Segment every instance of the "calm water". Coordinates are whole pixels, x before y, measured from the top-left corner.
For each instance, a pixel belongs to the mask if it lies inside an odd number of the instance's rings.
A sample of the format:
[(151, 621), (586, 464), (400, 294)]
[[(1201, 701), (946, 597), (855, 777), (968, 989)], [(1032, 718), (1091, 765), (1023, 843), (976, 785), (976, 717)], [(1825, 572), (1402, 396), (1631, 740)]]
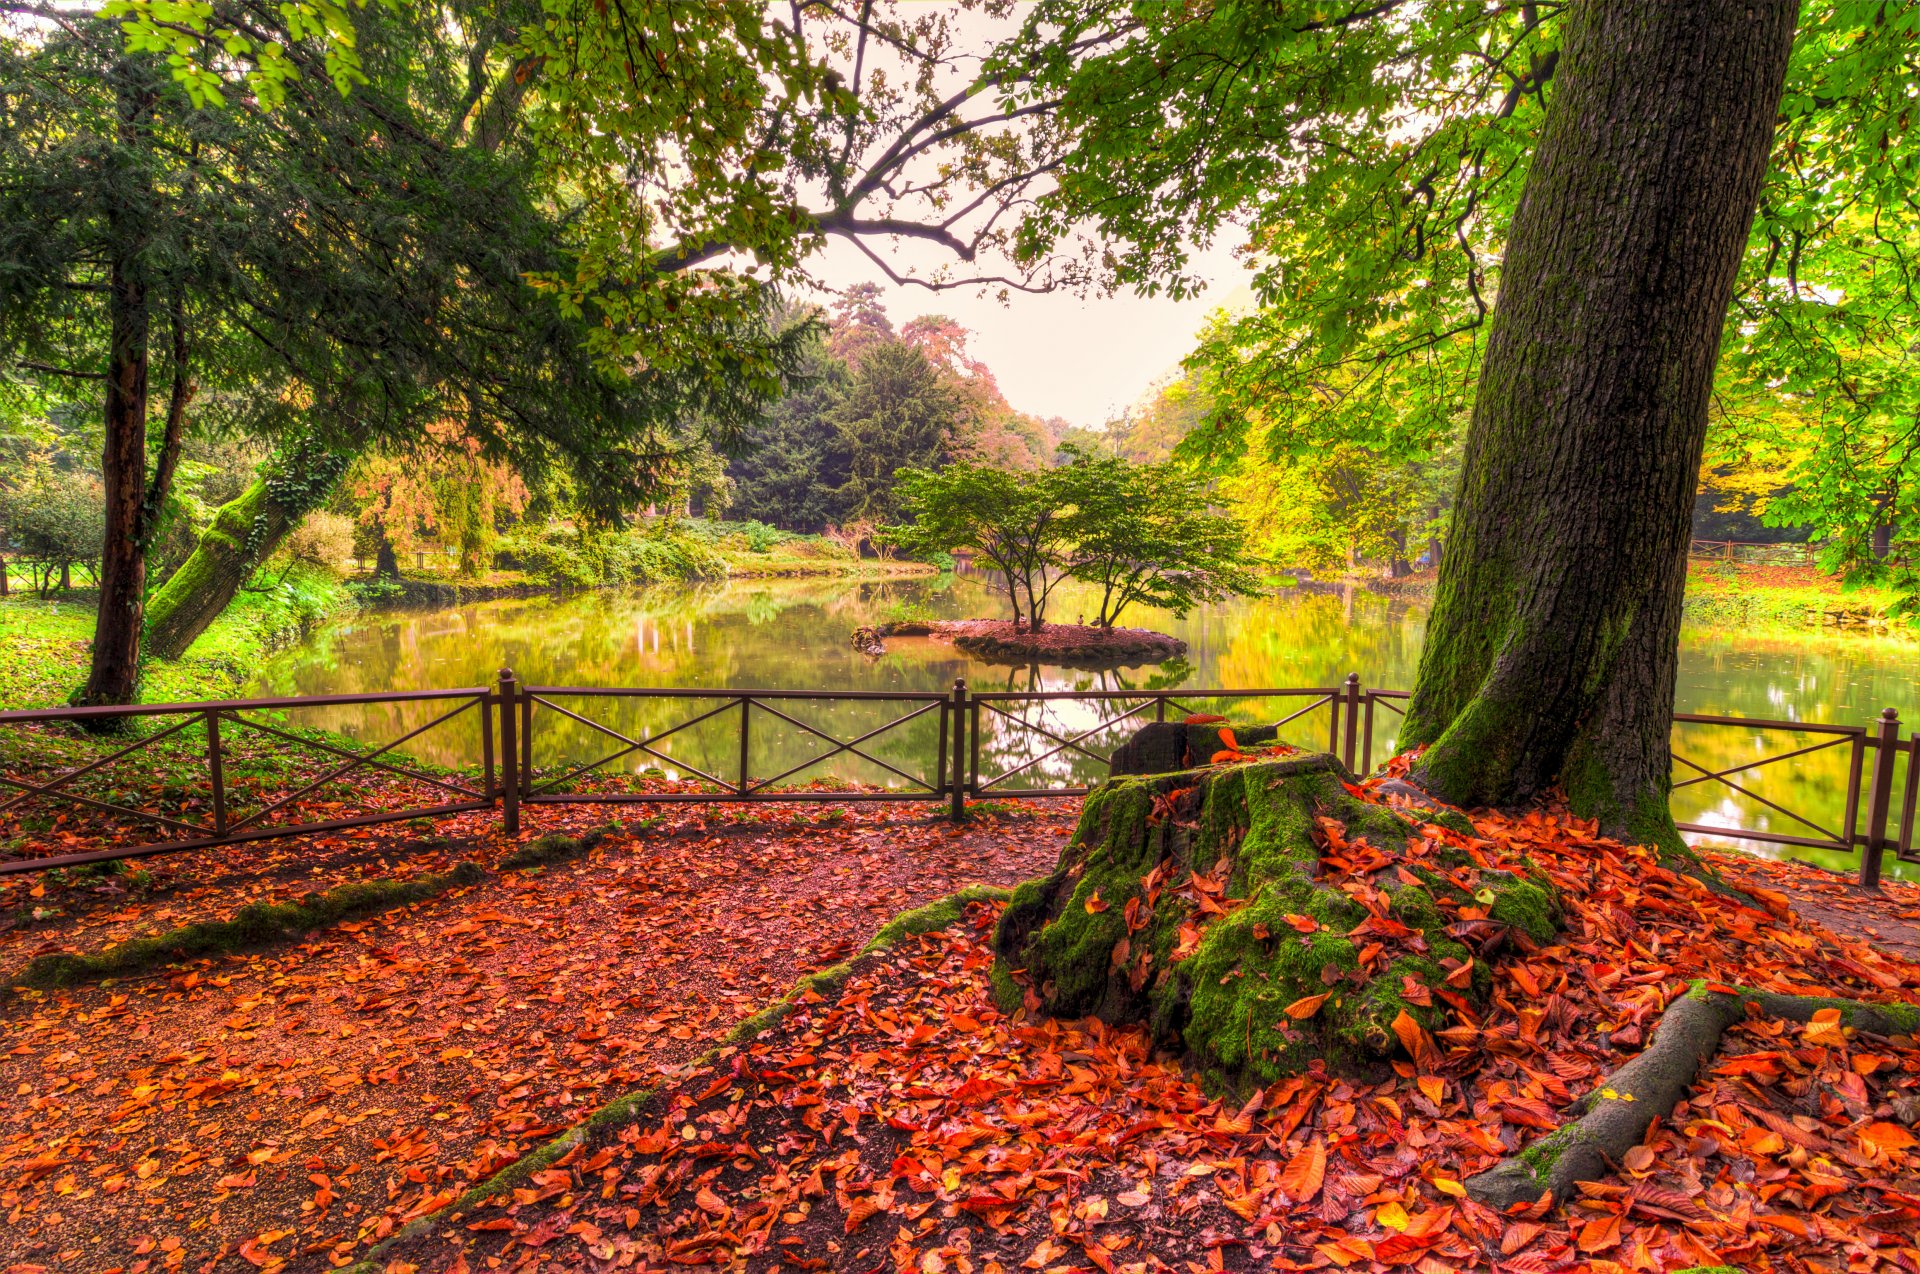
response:
[[(1102, 673), (996, 666), (969, 659), (943, 642), (897, 638), (877, 661), (854, 652), (847, 641), (853, 627), (909, 614), (943, 618), (1003, 612), (974, 578), (892, 581), (752, 580), (710, 587), (488, 602), (439, 610), (367, 615), (319, 634), (261, 669), (252, 693), (286, 695), (480, 686), (508, 665), (530, 685), (851, 690), (897, 693), (947, 690), (961, 676), (976, 690), (1096, 690), (1329, 686), (1355, 671), (1369, 685), (1405, 689), (1413, 680), (1425, 617), (1419, 607), (1359, 590), (1323, 595), (1290, 594), (1213, 608), (1181, 620), (1149, 611), (1129, 613), (1127, 622), (1172, 632), (1188, 642), (1188, 656), (1171, 664)], [(1861, 724), (1891, 705), (1909, 722), (1920, 719), (1915, 683), (1920, 647), (1898, 640), (1803, 633), (1764, 635), (1688, 632), (1683, 643), (1678, 705), (1682, 711), (1805, 722)], [(735, 779), (740, 772), (737, 707), (663, 737), (673, 727), (725, 702), (572, 697), (556, 703), (654, 749), (622, 755), (610, 768)], [(1114, 707), (1052, 701), (1007, 703), (986, 715), (980, 763), (984, 777), (1015, 770), (1006, 787), (1092, 776), (1094, 763), (1058, 743), (1097, 728)], [(780, 701), (751, 713), (748, 770), (756, 780), (774, 778), (835, 746), (800, 723), (847, 741), (921, 706), (907, 700), (830, 705)], [(1843, 746), (1736, 776), (1741, 785), (1828, 828), (1838, 828), (1848, 759)], [(1814, 734), (1684, 725), (1677, 750), (1710, 770), (1721, 770), (1822, 741)], [(554, 776), (629, 745), (559, 712), (541, 709), (535, 722), (536, 766)], [(1813, 834), (1807, 827), (1717, 783), (1677, 791), (1674, 810), (1683, 820)], [(382, 742), (431, 719), (440, 709), (410, 703), (301, 711), (298, 720)], [(931, 711), (862, 744), (860, 750), (910, 776), (928, 779), (940, 715)], [(411, 740), (409, 750), (446, 764), (478, 759), (478, 727), (469, 713)], [(902, 775), (844, 752), (783, 781), (832, 776), (903, 785)], [(1211, 700), (1198, 706), (1271, 721), (1293, 707)], [(1326, 715), (1322, 708), (1288, 727), (1288, 738), (1325, 747)], [(1088, 599), (1062, 590), (1052, 614), (1071, 621)], [(1376, 728), (1376, 759), (1392, 746), (1393, 715), (1383, 711)], [(1123, 736), (1130, 723), (1088, 737), (1100, 749)]]

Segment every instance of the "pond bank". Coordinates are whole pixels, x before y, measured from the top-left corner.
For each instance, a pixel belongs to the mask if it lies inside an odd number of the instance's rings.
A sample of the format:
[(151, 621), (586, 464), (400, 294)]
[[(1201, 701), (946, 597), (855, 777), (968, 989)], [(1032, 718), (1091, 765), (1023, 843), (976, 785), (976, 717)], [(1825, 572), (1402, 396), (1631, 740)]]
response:
[[(1694, 561), (1690, 565), (1683, 617), (1692, 624), (1732, 629), (1820, 628), (1863, 631), (1898, 636), (1912, 633), (1906, 622), (1892, 612), (1898, 598), (1891, 590), (1874, 586), (1847, 590), (1838, 579), (1811, 566)], [(1291, 588), (1313, 594), (1338, 593), (1353, 589), (1425, 604), (1431, 600), (1438, 574), (1430, 568), (1398, 579), (1356, 576), (1318, 580), (1301, 577)]]

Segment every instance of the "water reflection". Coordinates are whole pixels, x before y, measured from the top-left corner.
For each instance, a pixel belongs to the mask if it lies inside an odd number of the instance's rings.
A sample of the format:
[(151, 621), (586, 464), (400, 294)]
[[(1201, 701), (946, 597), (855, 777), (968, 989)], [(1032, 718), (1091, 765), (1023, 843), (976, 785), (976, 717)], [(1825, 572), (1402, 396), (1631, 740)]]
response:
[[(1144, 611), (1128, 620), (1174, 633), (1189, 644), (1185, 657), (1166, 665), (1105, 672), (988, 665), (929, 639), (894, 639), (879, 660), (859, 655), (847, 642), (852, 628), (908, 613), (948, 619), (996, 611), (979, 580), (950, 576), (934, 580), (742, 580), (714, 586), (477, 603), (435, 611), (367, 615), (321, 633), (262, 669), (252, 693), (305, 694), (484, 685), (505, 665), (533, 685), (833, 690), (912, 695), (946, 691), (961, 676), (976, 690), (1114, 692), (1181, 687), (1334, 686), (1352, 670), (1370, 685), (1404, 688), (1412, 683), (1425, 619), (1421, 607), (1359, 589), (1275, 596), (1211, 608), (1182, 620)], [(1907, 641), (1792, 632), (1760, 635), (1689, 631), (1684, 635), (1677, 703), (1683, 712), (1864, 725), (1889, 705), (1915, 720), (1916, 647)], [(929, 781), (941, 714), (927, 711), (856, 746), (872, 760), (836, 747), (925, 705), (911, 698), (829, 704), (788, 701), (750, 710), (747, 774), (764, 781), (831, 750), (829, 761), (790, 774), (788, 782), (826, 775), (903, 786)], [(645, 747), (641, 749), (554, 710), (538, 713), (535, 728), (539, 765), (550, 774), (625, 749), (615, 767), (737, 780), (741, 770), (738, 706), (664, 735), (725, 700), (566, 700), (562, 705)], [(1100, 728), (1132, 705), (1055, 700), (1004, 704), (983, 713), (979, 766), (988, 777), (1021, 766), (1006, 787), (1097, 778), (1099, 767), (1078, 748), (1104, 753), (1140, 719)], [(1840, 830), (1849, 748), (1840, 746), (1732, 776), (1752, 797), (1711, 782), (1678, 789), (1674, 812), (1686, 821), (1818, 835), (1761, 799), (1792, 809), (1824, 830)], [(1818, 735), (1715, 726), (1682, 726), (1678, 750), (1701, 767), (1717, 772), (1822, 741)], [(429, 719), (423, 704), (304, 710), (301, 719), (381, 742)], [(463, 718), (408, 745), (432, 761), (458, 764), (478, 759), (478, 725)], [(1211, 701), (1190, 706), (1272, 721), (1292, 710), (1273, 703)], [(1321, 709), (1290, 724), (1285, 737), (1307, 746), (1325, 746), (1327, 717)], [(1094, 608), (1094, 599), (1063, 586), (1054, 612), (1063, 619)], [(1384, 712), (1376, 722), (1375, 757), (1392, 749), (1397, 717)], [(1677, 781), (1699, 775), (1681, 766)]]

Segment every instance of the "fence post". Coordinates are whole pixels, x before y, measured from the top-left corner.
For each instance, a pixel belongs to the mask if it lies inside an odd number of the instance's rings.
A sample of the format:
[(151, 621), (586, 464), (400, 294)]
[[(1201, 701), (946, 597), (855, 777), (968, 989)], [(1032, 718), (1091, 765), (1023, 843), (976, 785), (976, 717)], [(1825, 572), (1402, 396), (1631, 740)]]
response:
[(207, 736), (208, 758), (215, 837), (224, 837), (227, 832), (227, 814), (224, 784), (224, 767), (219, 734), (217, 710), (208, 710), (203, 717)]
[(511, 835), (519, 833), (519, 791), (520, 777), (517, 706), (516, 701), (517, 685), (512, 668), (501, 668), (498, 675), (501, 771), (501, 793), (504, 832)]
[(1894, 766), (1898, 749), (1900, 725), (1897, 710), (1888, 706), (1871, 729), (1876, 750), (1868, 792), (1868, 810), (1860, 876), (1862, 887), (1878, 887), (1892, 800)]
[(1344, 700), (1345, 718), (1344, 741), (1342, 759), (1349, 771), (1354, 768), (1356, 757), (1356, 745), (1358, 729), (1358, 709), (1360, 694), (1360, 680), (1357, 673), (1349, 673), (1344, 683)]
[(1364, 705), (1362, 739), (1360, 756), (1361, 764), (1357, 773), (1363, 776), (1371, 772), (1371, 755), (1373, 744), (1374, 721), (1376, 700), (1373, 692), (1367, 692), (1364, 697)]
[(968, 689), (964, 678), (957, 678), (954, 683), (949, 710), (952, 716), (952, 728), (949, 735), (952, 741), (952, 754), (949, 817), (955, 824), (966, 820), (965, 802), (967, 778), (967, 737)]
[(749, 790), (750, 742), (749, 730), (751, 699), (744, 696), (740, 701), (741, 711), (739, 749), (739, 795), (746, 796)]

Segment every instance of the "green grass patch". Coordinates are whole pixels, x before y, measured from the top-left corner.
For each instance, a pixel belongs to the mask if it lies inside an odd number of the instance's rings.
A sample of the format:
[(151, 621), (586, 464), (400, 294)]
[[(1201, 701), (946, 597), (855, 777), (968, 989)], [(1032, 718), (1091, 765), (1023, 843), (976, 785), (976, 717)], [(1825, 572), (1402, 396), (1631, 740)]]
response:
[(487, 874), (477, 863), (463, 862), (447, 873), (429, 873), (403, 881), (385, 878), (346, 884), (287, 903), (254, 903), (241, 908), (230, 920), (196, 922), (160, 935), (131, 939), (90, 955), (51, 953), (34, 958), (9, 984), (13, 986), (46, 989), (127, 976), (190, 960), (262, 948), (323, 927), (417, 903), (453, 889), (478, 884)]

